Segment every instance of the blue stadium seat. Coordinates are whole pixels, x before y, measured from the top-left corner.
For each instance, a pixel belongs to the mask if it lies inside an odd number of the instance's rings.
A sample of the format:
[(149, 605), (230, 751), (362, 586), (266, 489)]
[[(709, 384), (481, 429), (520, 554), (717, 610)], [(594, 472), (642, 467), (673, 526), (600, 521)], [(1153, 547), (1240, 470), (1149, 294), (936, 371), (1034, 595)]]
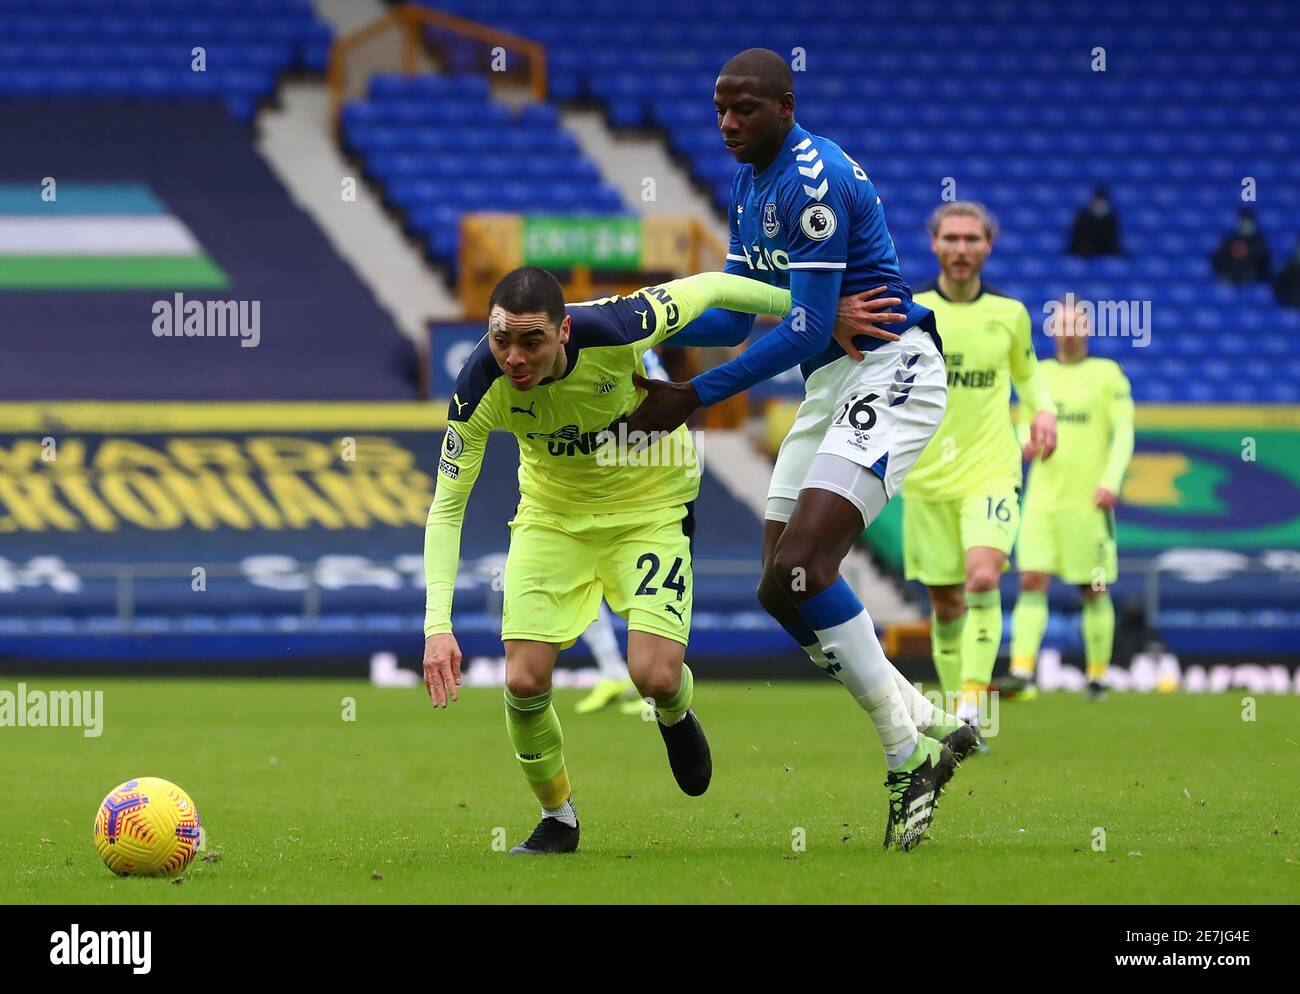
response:
[[(47, 3), (7, 0), (0, 12), (0, 96), (220, 97), (238, 120), (251, 121), (259, 102), (273, 93), (279, 74), (296, 69), (323, 71), (334, 34), (303, 0), (122, 0), (110, 3), (99, 0), (51, 0)], [(205, 71), (192, 70), (193, 47), (204, 48)]]
[[(1300, 109), (1291, 97), (1300, 63), (1300, 12), (1288, 4), (1135, 8), (1111, 1), (1076, 10), (923, 1), (889, 11), (891, 47), (875, 45), (878, 24), (850, 3), (801, 4), (792, 0), (717, 0), (704, 8), (687, 0), (662, 0), (650, 18), (611, 0), (562, 0), (543, 9), (525, 0), (450, 0), (437, 5), (544, 41), (565, 97), (601, 99), (614, 126), (657, 125), (719, 207), (725, 208), (735, 164), (720, 149), (707, 87), (721, 62), (747, 43), (809, 51), (809, 70), (798, 77), (800, 121), (860, 154), (888, 206), (896, 243), (907, 270), (932, 266), (921, 224), (944, 176), (960, 177), (963, 195), (985, 200), (1002, 219), (1003, 233), (989, 270), (1004, 287), (1014, 285), (1032, 309), (1067, 288), (1091, 299), (1149, 300), (1153, 307), (1151, 355), (1188, 362), (1218, 361), (1192, 386), (1183, 367), (1169, 379), (1122, 339), (1098, 340), (1095, 349), (1152, 370), (1147, 395), (1160, 399), (1207, 397), (1212, 382), (1221, 399), (1286, 398), (1300, 381), (1300, 369), (1278, 365), (1267, 384), (1257, 375), (1230, 375), (1233, 359), (1295, 356), (1300, 349), (1300, 316), (1278, 311), (1267, 286), (1231, 287), (1212, 280), (1207, 258), (1231, 222), (1242, 176), (1252, 176), (1270, 192), (1256, 206), (1280, 256), (1290, 251), (1300, 207)], [(1087, 261), (1063, 255), (1071, 219), (1096, 183), (1107, 182), (1120, 214), (1128, 256)], [(1089, 57), (1099, 23), (1123, 34), (1125, 53), (1142, 73), (1090, 74)], [(863, 75), (861, 52), (870, 48), (872, 73)], [(565, 30), (564, 17), (580, 18), (581, 30)], [(760, 23), (766, 28), (761, 39), (744, 27)], [(873, 160), (871, 148), (889, 147)]]
[[(454, 273), (459, 245), (459, 218), (466, 212), (500, 210), (523, 213), (556, 212), (580, 215), (622, 214), (627, 210), (618, 191), (603, 184), (597, 167), (583, 156), (573, 136), (561, 127), (556, 109), (552, 104), (528, 104), (513, 110), (491, 100), (487, 80), (480, 76), (377, 74), (370, 81), (365, 99), (346, 104), (342, 114), (344, 147), (360, 157), (367, 176), (380, 184), (386, 203), (404, 213), (406, 231), (421, 239), (429, 255)], [(627, 86), (642, 86), (641, 78), (623, 74)]]

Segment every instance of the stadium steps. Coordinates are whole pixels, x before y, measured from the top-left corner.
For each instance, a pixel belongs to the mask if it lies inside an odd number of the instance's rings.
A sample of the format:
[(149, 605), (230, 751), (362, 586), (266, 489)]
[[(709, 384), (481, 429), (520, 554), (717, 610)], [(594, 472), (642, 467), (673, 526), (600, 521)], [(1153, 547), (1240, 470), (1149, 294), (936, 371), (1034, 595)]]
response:
[[(659, 214), (691, 217), (701, 222), (725, 246), (728, 238), (727, 225), (721, 222), (709, 201), (698, 192), (688, 174), (667, 153), (659, 135), (644, 136), (633, 133), (614, 133), (607, 127), (603, 115), (597, 111), (575, 109), (561, 111), (561, 122), (577, 139), (584, 154), (597, 165), (601, 173), (639, 213), (647, 215)], [(654, 200), (645, 201), (642, 194), (645, 178), (655, 179)]]
[(379, 0), (313, 0), (313, 5), (318, 15), (332, 26), (337, 38), (365, 26), (388, 13), (389, 5)]
[[(427, 321), (455, 319), (462, 313), (459, 303), (444, 281), (427, 267), (422, 256), (390, 221), (374, 188), (362, 181), (357, 169), (345, 160), (323, 123), (329, 120), (329, 93), (321, 83), (305, 81), (282, 86), (281, 107), (260, 114), (258, 150), (288, 190), (296, 203), (311, 215), (338, 253), (373, 290), (381, 305), (392, 315), (401, 331), (415, 343), (425, 342)], [(347, 178), (353, 179), (355, 201), (342, 200), (342, 182)]]

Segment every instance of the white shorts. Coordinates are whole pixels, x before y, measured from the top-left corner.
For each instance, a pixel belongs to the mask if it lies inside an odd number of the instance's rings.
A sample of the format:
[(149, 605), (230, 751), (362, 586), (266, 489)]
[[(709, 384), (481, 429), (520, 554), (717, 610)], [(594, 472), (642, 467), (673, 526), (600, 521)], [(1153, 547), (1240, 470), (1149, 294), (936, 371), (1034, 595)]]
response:
[(781, 446), (769, 485), (767, 519), (787, 521), (817, 453), (835, 454), (872, 471), (883, 482), (886, 498), (892, 497), (937, 430), (943, 418), (947, 397), (947, 376), (944, 360), (932, 337), (919, 327), (904, 332), (898, 342), (889, 342), (868, 353), (861, 362), (845, 356), (814, 371), (806, 383), (806, 397), (799, 407), (794, 424)]

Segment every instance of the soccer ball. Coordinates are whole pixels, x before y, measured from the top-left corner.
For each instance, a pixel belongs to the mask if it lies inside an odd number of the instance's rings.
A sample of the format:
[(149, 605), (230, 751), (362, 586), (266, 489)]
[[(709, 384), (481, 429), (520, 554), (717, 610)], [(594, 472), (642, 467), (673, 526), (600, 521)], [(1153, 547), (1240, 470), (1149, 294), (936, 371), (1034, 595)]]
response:
[(199, 847), (201, 828), (197, 809), (185, 791), (171, 782), (156, 777), (144, 777), (130, 780), (113, 789), (101, 803), (94, 822), (94, 840), (97, 852), (107, 867), (119, 876), (174, 876), (189, 864)]

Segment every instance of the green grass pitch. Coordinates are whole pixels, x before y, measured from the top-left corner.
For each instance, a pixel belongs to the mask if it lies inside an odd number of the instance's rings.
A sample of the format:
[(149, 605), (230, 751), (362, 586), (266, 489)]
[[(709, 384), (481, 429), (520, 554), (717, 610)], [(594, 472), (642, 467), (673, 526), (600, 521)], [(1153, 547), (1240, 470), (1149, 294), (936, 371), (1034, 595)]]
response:
[[(1295, 902), (1300, 879), (1300, 697), (1259, 696), (1255, 721), (1243, 720), (1243, 692), (1214, 696), (1115, 695), (1100, 705), (1064, 693), (1002, 706), (991, 755), (964, 763), (945, 794), (930, 838), (913, 853), (882, 852), (885, 771), (877, 740), (865, 716), (830, 683), (700, 683), (695, 706), (713, 746), (714, 784), (702, 799), (678, 793), (653, 724), (613, 712), (580, 718), (572, 712), (578, 691), (557, 693), (584, 840), (575, 857), (511, 858), (493, 843), (513, 844), (532, 831), (538, 811), (509, 751), (499, 690), (468, 689), (447, 712), (432, 712), (422, 689), (382, 690), (351, 681), (94, 680), (84, 677), (28, 687), (103, 689), (103, 737), (86, 739), (80, 729), (0, 728), (0, 895), (13, 902), (157, 903), (416, 902)], [(195, 860), (180, 881), (115, 878), (92, 849), (92, 820), (102, 795), (122, 780), (143, 774), (171, 778), (194, 797), (207, 833), (207, 860)], [(355, 698), (355, 721), (344, 721), (345, 698)]]

